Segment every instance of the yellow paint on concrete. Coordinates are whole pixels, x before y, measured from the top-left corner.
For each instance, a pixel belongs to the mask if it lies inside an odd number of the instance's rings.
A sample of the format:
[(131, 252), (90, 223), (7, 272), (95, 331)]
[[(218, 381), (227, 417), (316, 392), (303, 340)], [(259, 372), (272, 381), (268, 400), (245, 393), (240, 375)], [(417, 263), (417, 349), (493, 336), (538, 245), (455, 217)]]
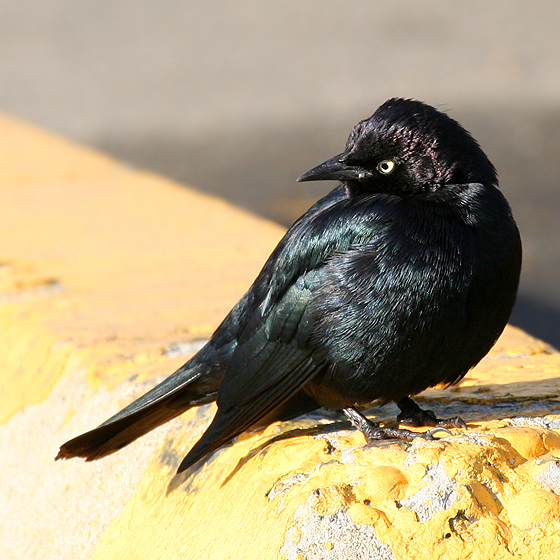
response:
[(508, 441), (511, 446), (525, 459), (530, 459), (541, 456), (548, 452), (550, 452), (557, 455), (560, 448), (560, 436), (554, 431), (536, 427), (504, 427), (495, 432), (498, 437)]
[[(172, 476), (180, 460), (205, 427), (207, 419), (191, 410), (151, 439), (162, 442), (155, 451), (145, 443), (152, 435), (97, 463), (51, 463), (59, 443), (86, 428), (112, 414), (123, 399), (120, 393), (176, 368), (187, 356), (166, 357), (161, 351), (172, 343), (195, 341), (208, 336), (253, 279), (281, 235), (282, 229), (217, 200), (146, 173), (133, 171), (109, 159), (2, 116), (0, 120), (0, 221), (5, 242), (0, 260), (0, 416), (0, 436), (21, 447), (2, 456), (4, 526), (17, 531), (31, 523), (28, 537), (2, 545), (7, 550), (32, 549), (34, 558), (53, 558), (70, 549), (72, 557), (116, 558), (295, 559), (305, 536), (326, 519), (336, 519), (364, 535), (373, 530), (380, 546), (388, 546), (396, 559), (546, 559), (560, 548), (560, 499), (538, 479), (560, 456), (559, 432), (537, 426), (509, 426), (503, 419), (476, 418), (468, 431), (434, 442), (364, 444), (362, 435), (354, 431), (322, 432), (269, 441), (293, 427), (312, 427), (313, 421), (272, 425), (263, 432), (242, 435), (236, 443), (179, 477)], [(547, 407), (560, 393), (560, 353), (510, 326), (491, 353), (457, 388), (428, 390), (420, 398), (484, 403), (523, 398), (532, 403), (546, 398)], [(340, 557), (341, 542), (329, 535), (316, 546), (332, 557)], [(437, 488), (452, 490), (443, 507)], [(92, 403), (111, 402), (111, 410), (98, 410)]]
[[(340, 448), (333, 452), (322, 438), (298, 437), (273, 445), (251, 458), (232, 478), (227, 477), (242, 458), (268, 440), (278, 427), (271, 426), (263, 433), (250, 436), (219, 454), (213, 461), (169, 486), (173, 470), (162, 465), (160, 453), (156, 453), (133, 497), (104, 534), (93, 558), (103, 560), (116, 557), (161, 559), (170, 557), (169, 550), (175, 557), (220, 559), (224, 558), (265, 559), (288, 558), (282, 551), (289, 528), (300, 529), (290, 535), (297, 540), (305, 530), (302, 505), (312, 503), (304, 515), (332, 516), (346, 510), (354, 523), (373, 526), (378, 539), (390, 546), (396, 559), (406, 558), (458, 560), (466, 557), (538, 559), (543, 550), (556, 550), (560, 543), (560, 532), (554, 529), (560, 519), (559, 497), (541, 487), (533, 475), (539, 471), (539, 464), (549, 456), (546, 446), (534, 446), (530, 459), (519, 458), (526, 450), (526, 440), (542, 442), (543, 429), (533, 427), (492, 428), (477, 430), (487, 443), (470, 443), (458, 437), (431, 444), (420, 443), (407, 452), (403, 444), (392, 442), (364, 449), (360, 434), (344, 432)], [(435, 512), (423, 521), (406, 504), (408, 499), (437, 484), (430, 477), (430, 470), (440, 465), (446, 477), (457, 482), (455, 501), (445, 510)], [(166, 441), (167, 454), (170, 445), (181, 455), (188, 447), (180, 440)]]
[[(554, 494), (542, 489), (531, 489), (519, 493), (511, 497), (507, 504), (508, 514), (509, 520), (518, 528), (525, 531), (538, 527), (549, 527), (552, 522), (560, 522), (560, 499)], [(560, 524), (556, 526), (560, 529)]]
[(34, 404), (40, 402), (50, 391), (59, 377), (63, 374), (70, 352), (70, 345), (57, 339), (33, 317), (26, 316), (15, 303), (0, 303), (0, 325), (2, 325), (2, 335), (0, 339), (0, 399), (0, 422), (4, 421), (25, 404)]
[(35, 185), (36, 189), (53, 183), (78, 181), (91, 176), (98, 176), (104, 173), (110, 173), (119, 165), (113, 160), (90, 149), (83, 149), (41, 129), (31, 126), (12, 117), (0, 115), (0, 128), (2, 132), (0, 136), (0, 191), (23, 185)]
[[(42, 401), (62, 374), (69, 355), (74, 355), (87, 371), (92, 387), (111, 387), (131, 375), (152, 376), (179, 365), (184, 359), (167, 360), (162, 357), (162, 348), (169, 344), (207, 337), (246, 289), (282, 233), (281, 227), (258, 219), (218, 199), (206, 196), (155, 176), (134, 171), (106, 157), (6, 117), (0, 117), (0, 220), (4, 242), (0, 262), (0, 323), (2, 327), (0, 422), (24, 406)], [(258, 226), (260, 233), (248, 242), (248, 232)]]

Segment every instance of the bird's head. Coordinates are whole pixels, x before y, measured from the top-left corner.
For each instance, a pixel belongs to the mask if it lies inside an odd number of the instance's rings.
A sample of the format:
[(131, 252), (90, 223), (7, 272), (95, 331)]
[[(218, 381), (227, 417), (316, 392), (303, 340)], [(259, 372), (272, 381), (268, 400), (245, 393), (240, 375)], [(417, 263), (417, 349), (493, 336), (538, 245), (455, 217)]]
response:
[(303, 174), (297, 181), (338, 180), (345, 185), (350, 195), (378, 193), (388, 193), (402, 195), (433, 191), (443, 188), (447, 185), (472, 183), (497, 184), (497, 177), (495, 169), (476, 141), (460, 124), (445, 114), (419, 101), (394, 98), (382, 104), (371, 117), (362, 121), (355, 126), (348, 139), (345, 151)]

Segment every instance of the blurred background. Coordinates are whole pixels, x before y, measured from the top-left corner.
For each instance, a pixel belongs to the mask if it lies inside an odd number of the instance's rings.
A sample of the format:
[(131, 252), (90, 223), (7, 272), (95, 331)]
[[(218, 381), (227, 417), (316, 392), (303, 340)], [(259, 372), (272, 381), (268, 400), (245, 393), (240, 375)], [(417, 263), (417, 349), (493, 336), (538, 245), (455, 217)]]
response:
[(385, 99), (394, 96), (418, 98), (443, 109), (473, 133), (498, 169), (503, 190), (512, 206), (524, 239), (524, 268), (519, 299), (511, 321), (560, 348), (560, 65), (560, 4), (554, 0), (535, 0), (525, 3), (506, 0), (458, 2), (439, 0), (304, 0), (241, 0), (237, 2), (177, 0), (48, 0), (0, 0), (0, 110), (101, 150), (139, 168), (152, 170), (213, 194), (287, 226), (332, 184), (296, 184), (295, 177), (342, 150), (352, 126), (372, 113)]

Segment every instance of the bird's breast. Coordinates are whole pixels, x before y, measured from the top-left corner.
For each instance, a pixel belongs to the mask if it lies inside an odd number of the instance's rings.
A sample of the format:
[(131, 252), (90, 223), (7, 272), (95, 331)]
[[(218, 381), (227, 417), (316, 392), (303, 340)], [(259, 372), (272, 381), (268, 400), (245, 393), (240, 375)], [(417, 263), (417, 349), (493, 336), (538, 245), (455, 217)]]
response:
[[(314, 299), (316, 322), (313, 338), (330, 367), (311, 384), (321, 388), (316, 391), (321, 404), (334, 408), (369, 402), (376, 399), (393, 400), (417, 393), (440, 382), (451, 383), (459, 379), (485, 355), (505, 326), (514, 298), (510, 284), (517, 286), (518, 266), (507, 255), (515, 253), (515, 236), (506, 212), (482, 214), (474, 225), (459, 208), (438, 207), (431, 212), (429, 204), (405, 207), (400, 215), (396, 213), (372, 234), (368, 242), (356, 245), (330, 259), (326, 267), (323, 282)], [(510, 279), (506, 295), (500, 295), (500, 284)]]

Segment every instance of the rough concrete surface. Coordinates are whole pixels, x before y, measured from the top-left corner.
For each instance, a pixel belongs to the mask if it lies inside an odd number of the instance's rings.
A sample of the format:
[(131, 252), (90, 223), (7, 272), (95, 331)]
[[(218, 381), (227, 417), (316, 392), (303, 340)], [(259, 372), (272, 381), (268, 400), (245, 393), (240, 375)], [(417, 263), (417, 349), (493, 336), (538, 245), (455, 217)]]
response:
[[(282, 233), (281, 228), (210, 197), (148, 174), (135, 172), (104, 157), (7, 118), (0, 118), (0, 153), (8, 155), (0, 171), (0, 220), (4, 242), (0, 270), (0, 477), (0, 537), (2, 557), (24, 559), (253, 559), (281, 558), (462, 559), (553, 558), (560, 544), (560, 494), (558, 490), (560, 354), (543, 342), (509, 326), (490, 354), (457, 388), (427, 390), (419, 399), (439, 413), (461, 414), (470, 426), (433, 442), (364, 444), (363, 437), (333, 414), (317, 413), (243, 436), (178, 477), (174, 474), (182, 457), (206, 427), (214, 407), (194, 409), (115, 454), (97, 462), (52, 461), (61, 442), (101, 422), (180, 365), (210, 333), (249, 284)], [(395, 420), (392, 408), (383, 406), (367, 413), (385, 423)]]

